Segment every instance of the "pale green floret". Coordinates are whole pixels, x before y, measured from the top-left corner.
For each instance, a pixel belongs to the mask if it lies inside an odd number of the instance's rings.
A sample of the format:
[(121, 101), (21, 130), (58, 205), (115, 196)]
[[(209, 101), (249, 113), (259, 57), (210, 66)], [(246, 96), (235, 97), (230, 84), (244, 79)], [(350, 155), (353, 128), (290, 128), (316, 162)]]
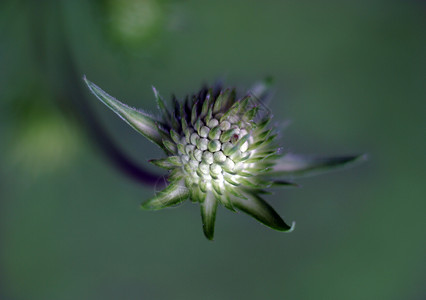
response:
[(209, 165), (213, 163), (214, 159), (213, 160), (213, 155), (212, 153), (208, 151), (204, 151), (203, 154), (203, 155), (202, 159), (204, 163), (209, 164)]
[(210, 128), (206, 127), (207, 126), (202, 126), (200, 132), (200, 136), (204, 138), (206, 138), (208, 135), (210, 131)]
[(210, 140), (208, 144), (208, 151), (209, 151), (213, 153), (219, 151), (221, 148), (221, 144), (219, 140), (215, 139), (214, 140)]
[(225, 162), (227, 158), (223, 153), (222, 151), (219, 151), (215, 152), (213, 156), (214, 156), (214, 161), (220, 164)]
[(198, 139), (196, 144), (199, 150), (204, 151), (208, 149), (208, 146), (209, 140), (205, 138), (200, 138), (202, 139)]

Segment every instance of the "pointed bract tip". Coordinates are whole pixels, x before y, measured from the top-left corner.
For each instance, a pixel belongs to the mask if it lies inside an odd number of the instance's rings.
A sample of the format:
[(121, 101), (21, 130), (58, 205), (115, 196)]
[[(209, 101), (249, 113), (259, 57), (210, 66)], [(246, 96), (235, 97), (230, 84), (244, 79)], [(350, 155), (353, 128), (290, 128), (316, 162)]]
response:
[(153, 86), (151, 86), (151, 87), (153, 91), (155, 96), (157, 97), (158, 93), (157, 89)]
[(285, 231), (285, 232), (290, 233), (294, 231), (296, 224), (296, 223), (297, 222), (293, 221), (291, 226), (289, 230)]
[(209, 233), (205, 231), (202, 232), (204, 232), (204, 236), (208, 239), (206, 240), (213, 241), (214, 241), (214, 233), (209, 232)]

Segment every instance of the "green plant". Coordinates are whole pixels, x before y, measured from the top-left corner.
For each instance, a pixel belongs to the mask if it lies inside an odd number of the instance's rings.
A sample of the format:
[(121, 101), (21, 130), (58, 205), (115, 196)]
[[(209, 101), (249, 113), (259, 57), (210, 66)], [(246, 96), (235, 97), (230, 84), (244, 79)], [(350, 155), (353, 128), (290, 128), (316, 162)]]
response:
[(168, 170), (168, 186), (141, 205), (144, 209), (155, 210), (176, 205), (188, 199), (200, 204), (204, 235), (209, 239), (213, 239), (216, 212), (219, 203), (232, 211), (239, 210), (245, 212), (264, 224), (279, 231), (291, 231), (295, 226), (286, 224), (270, 205), (262, 199), (262, 195), (267, 193), (268, 188), (274, 186), (296, 186), (294, 182), (278, 179), (284, 177), (291, 177), (328, 170), (346, 165), (364, 159), (364, 155), (325, 158), (312, 157), (290, 154), (281, 154), (276, 140), (277, 132), (270, 124), (271, 115), (260, 100), (267, 89), (267, 83), (260, 84), (241, 97), (237, 97), (235, 89), (223, 89), (219, 87), (205, 88), (181, 102), (173, 98), (173, 109), (169, 109), (155, 88), (153, 89), (161, 115), (159, 118), (128, 106), (115, 99), (84, 77), (86, 83), (94, 95), (137, 131), (164, 150), (166, 157), (149, 161), (159, 167)]

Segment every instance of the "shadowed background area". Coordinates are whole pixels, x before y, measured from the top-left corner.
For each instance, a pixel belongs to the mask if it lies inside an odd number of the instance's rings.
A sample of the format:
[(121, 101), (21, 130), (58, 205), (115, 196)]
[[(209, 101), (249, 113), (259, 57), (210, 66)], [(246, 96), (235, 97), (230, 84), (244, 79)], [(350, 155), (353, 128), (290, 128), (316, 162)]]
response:
[[(426, 5), (421, 1), (200, 1), (142, 0), (1, 1), (0, 9), (0, 299), (236, 299), (426, 299), (425, 187), (426, 69)], [(168, 209), (156, 212), (143, 211), (138, 207), (142, 201), (152, 196), (163, 182), (153, 177), (151, 186), (133, 180), (131, 166), (137, 165), (163, 174), (147, 163), (147, 159), (163, 157), (158, 149), (129, 127), (91, 95), (82, 80), (83, 74), (123, 102), (156, 113), (152, 84), (168, 99), (173, 92), (181, 98), (218, 79), (243, 91), (260, 79), (271, 76), (275, 79), (274, 95), (269, 105), (276, 121), (292, 121), (283, 132), (281, 141), (285, 151), (327, 155), (369, 153), (369, 161), (353, 169), (298, 180), (302, 189), (278, 190), (266, 198), (288, 223), (297, 222), (295, 232), (288, 234), (273, 231), (245, 215), (220, 208), (217, 215), (215, 241), (210, 243), (203, 237), (198, 206), (187, 202), (178, 209)]]

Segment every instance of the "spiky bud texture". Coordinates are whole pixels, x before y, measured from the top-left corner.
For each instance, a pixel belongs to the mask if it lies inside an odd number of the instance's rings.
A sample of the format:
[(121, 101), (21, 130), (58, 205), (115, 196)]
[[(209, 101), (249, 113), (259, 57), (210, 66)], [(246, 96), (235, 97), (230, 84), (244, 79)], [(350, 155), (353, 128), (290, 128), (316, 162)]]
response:
[(238, 97), (235, 89), (205, 88), (181, 102), (173, 98), (172, 109), (169, 109), (155, 88), (153, 88), (161, 117), (155, 118), (147, 114), (129, 107), (110, 96), (94, 84), (85, 79), (92, 92), (103, 102), (135, 129), (163, 149), (167, 157), (149, 161), (155, 165), (168, 170), (168, 186), (153, 197), (142, 204), (142, 208), (155, 210), (176, 205), (188, 199), (200, 203), (204, 234), (209, 239), (213, 239), (216, 211), (219, 203), (232, 211), (239, 210), (245, 212), (271, 228), (282, 231), (290, 231), (294, 227), (286, 224), (278, 214), (260, 196), (266, 193), (265, 189), (274, 185), (291, 186), (296, 185), (288, 181), (274, 180), (274, 176), (291, 174), (345, 164), (356, 160), (360, 156), (352, 156), (329, 159), (315, 159), (281, 154), (275, 140), (277, 135), (270, 123), (272, 117), (261, 103), (259, 89)]
[[(234, 89), (215, 90), (203, 89), (198, 93), (188, 98), (181, 104), (176, 100), (173, 111), (169, 111), (157, 92), (158, 106), (163, 117), (162, 124), (158, 126), (164, 133), (162, 144), (168, 156), (164, 159), (152, 160), (154, 164), (169, 170), (169, 187), (152, 199), (143, 204), (144, 208), (157, 209), (172, 205), (187, 199), (201, 204), (203, 218), (204, 232), (208, 238), (213, 238), (213, 226), (216, 208), (219, 203), (231, 210), (239, 209), (249, 211), (248, 205), (252, 205), (256, 202), (262, 201), (259, 196), (264, 189), (275, 183), (264, 175), (275, 165), (275, 160), (281, 156), (274, 141), (276, 135), (273, 129), (268, 126), (271, 119), (270, 115), (260, 110), (260, 104), (256, 97), (250, 94), (238, 98)], [(291, 229), (276, 215), (276, 221), (273, 225), (275, 229), (284, 230)], [(170, 193), (174, 194), (178, 197), (169, 197)], [(261, 216), (257, 217), (262, 221)]]

